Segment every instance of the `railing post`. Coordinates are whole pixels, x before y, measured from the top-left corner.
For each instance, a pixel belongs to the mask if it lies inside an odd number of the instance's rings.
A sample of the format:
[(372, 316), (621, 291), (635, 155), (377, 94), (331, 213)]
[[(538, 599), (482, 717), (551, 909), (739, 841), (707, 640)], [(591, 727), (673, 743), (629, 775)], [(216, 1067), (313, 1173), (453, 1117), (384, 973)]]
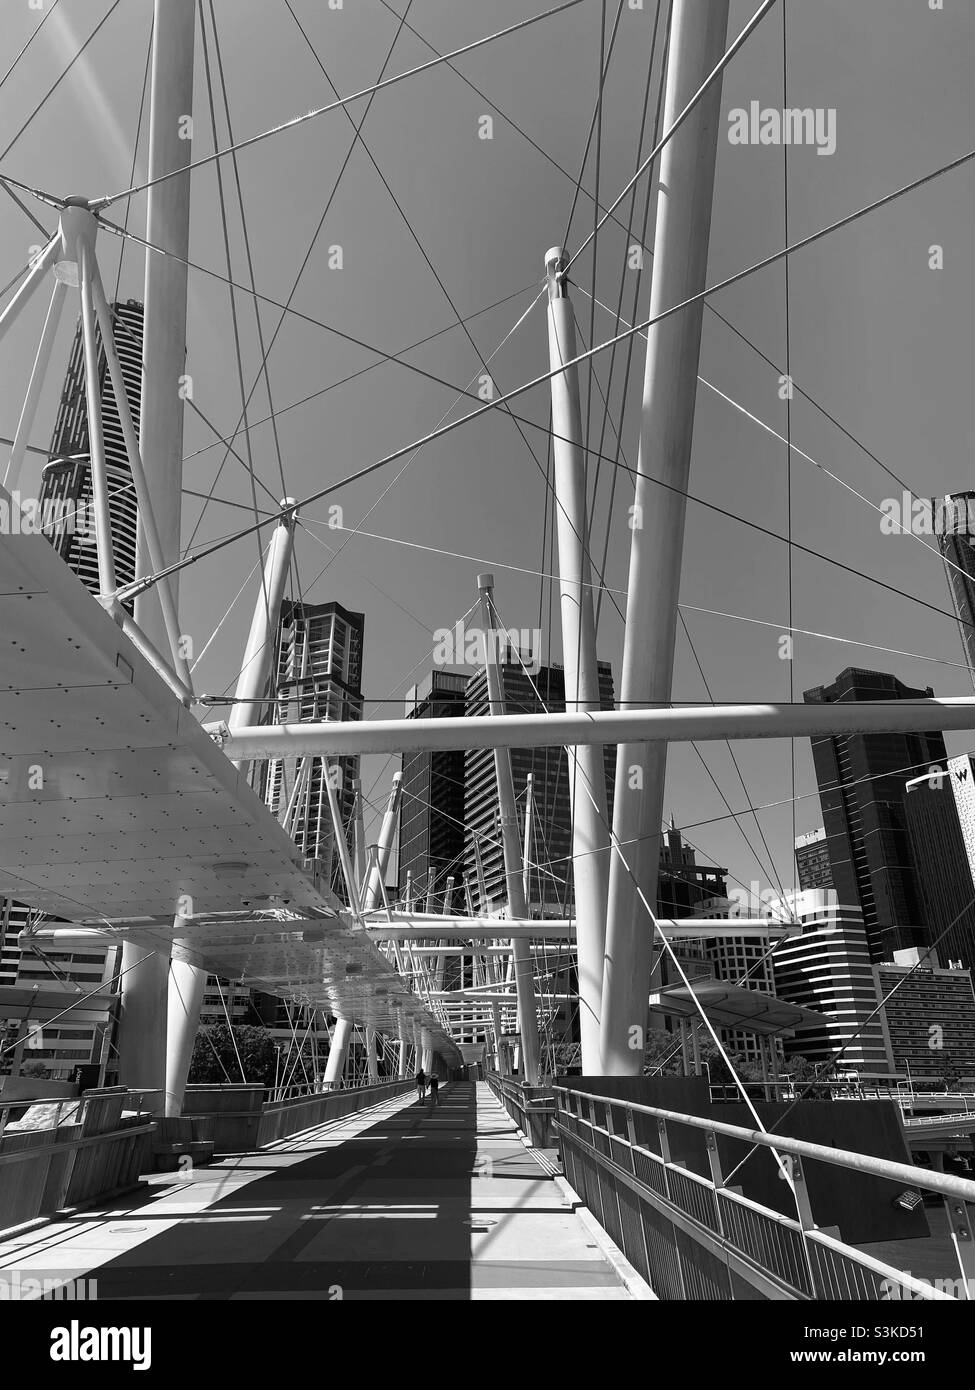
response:
[(965, 1299), (975, 1300), (975, 1227), (973, 1227), (973, 1205), (957, 1199), (944, 1197), (944, 1206), (953, 1244), (961, 1273)]
[(707, 1136), (706, 1146), (715, 1198), (714, 1208), (719, 1231), (723, 1239), (726, 1235), (719, 1193), (724, 1186), (722, 1168), (716, 1133), (710, 1132)]
[(810, 1291), (815, 1299), (819, 1299), (827, 1296), (820, 1288), (806, 1233), (817, 1228), (812, 1211), (802, 1161), (798, 1155), (782, 1154), (781, 1160), (786, 1172), (780, 1171), (780, 1176), (784, 1181), (787, 1173), (791, 1180), (799, 1221), (803, 1235), (802, 1245), (810, 1284)]
[(631, 1107), (626, 1106), (626, 1125), (628, 1141), (633, 1149), (637, 1144), (634, 1113)]

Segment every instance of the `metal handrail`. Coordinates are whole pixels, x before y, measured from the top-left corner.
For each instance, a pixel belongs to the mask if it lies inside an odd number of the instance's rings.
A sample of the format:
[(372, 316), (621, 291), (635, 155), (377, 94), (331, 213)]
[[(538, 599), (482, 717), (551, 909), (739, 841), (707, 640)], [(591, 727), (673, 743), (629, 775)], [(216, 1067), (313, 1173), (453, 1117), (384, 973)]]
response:
[[(763, 1205), (733, 1188), (725, 1187), (715, 1143), (709, 1143), (710, 1179), (671, 1159), (666, 1133), (670, 1121), (751, 1139), (752, 1131), (614, 1097), (558, 1086), (560, 1112), (554, 1128), (569, 1145), (570, 1171), (573, 1144), (582, 1144), (599, 1170), (618, 1171), (621, 1181), (642, 1187), (647, 1202), (682, 1222), (684, 1230), (722, 1260), (730, 1260), (745, 1280), (752, 1283), (751, 1271), (768, 1285), (789, 1297), (808, 1298), (860, 1297), (884, 1298), (883, 1285), (901, 1288), (926, 1301), (955, 1301), (954, 1296), (868, 1255), (815, 1226), (800, 1168), (796, 1165), (798, 1221)], [(626, 1136), (616, 1132), (621, 1118), (614, 1108), (654, 1115), (663, 1140), (660, 1154), (637, 1141), (632, 1112), (626, 1116)], [(789, 1147), (805, 1149), (809, 1157), (821, 1157), (824, 1146), (798, 1141)], [(768, 1237), (773, 1230), (799, 1245), (779, 1245)], [(929, 1174), (900, 1165), (890, 1166), (920, 1176), (926, 1186)], [(629, 1164), (613, 1148), (619, 1142), (630, 1152)], [(604, 1108), (603, 1123), (599, 1123), (593, 1101)], [(727, 1219), (733, 1210), (741, 1215), (728, 1226)], [(680, 1298), (688, 1296), (680, 1273)], [(659, 1182), (653, 1180), (647, 1166), (661, 1175)], [(590, 1140), (578, 1131), (583, 1125), (591, 1134)], [(769, 1147), (778, 1137), (763, 1136)], [(644, 1247), (644, 1257), (650, 1265), (650, 1251)], [(665, 1284), (670, 1275), (661, 1271)]]
[(556, 1086), (553, 1092), (623, 1107), (664, 1121), (699, 1129), (787, 1153), (828, 1163), (842, 1168), (865, 1172), (968, 1202), (975, 1202), (975, 1181), (923, 1169), (891, 1160), (747, 1128), (688, 1114), (645, 1105), (627, 1099)]

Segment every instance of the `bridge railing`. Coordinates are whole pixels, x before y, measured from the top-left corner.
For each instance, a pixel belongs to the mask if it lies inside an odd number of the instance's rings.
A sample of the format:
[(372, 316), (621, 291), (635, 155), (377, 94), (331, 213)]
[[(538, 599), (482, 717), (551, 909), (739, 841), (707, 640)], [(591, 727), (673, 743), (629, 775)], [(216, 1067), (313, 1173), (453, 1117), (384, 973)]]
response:
[(496, 1073), (488, 1073), (486, 1080), (493, 1093), (535, 1148), (556, 1148), (556, 1141), (553, 1125), (556, 1110), (555, 1099), (551, 1086), (529, 1086), (514, 1078), (502, 1076)]
[(257, 1142), (258, 1148), (329, 1121), (354, 1113), (411, 1090), (414, 1082), (397, 1080), (364, 1087), (339, 1089), (265, 1103), (261, 1113)]
[(134, 1185), (149, 1166), (150, 1139), (156, 1126), (149, 1115), (140, 1110), (141, 1095), (119, 1087), (88, 1091), (80, 1099), (22, 1100), (0, 1108), (0, 1230), (5, 1230)]
[[(566, 1177), (599, 1222), (662, 1300), (725, 1300), (746, 1299), (827, 1300), (954, 1299), (954, 1294), (885, 1264), (814, 1225), (802, 1168), (806, 1159), (892, 1180), (906, 1188), (938, 1193), (960, 1211), (975, 1200), (975, 1182), (874, 1157), (615, 1098), (555, 1086), (555, 1125)], [(740, 1189), (724, 1185), (718, 1135), (777, 1150), (783, 1158), (801, 1215), (794, 1219), (744, 1196)], [(671, 1138), (680, 1125), (704, 1131), (710, 1178), (671, 1160)], [(957, 1289), (960, 1281), (942, 1280), (943, 1285)]]
[(215, 1154), (222, 1155), (249, 1152), (318, 1125), (358, 1111), (411, 1089), (414, 1082), (394, 1080), (366, 1087), (346, 1087), (325, 1091), (307, 1091), (277, 1099), (269, 1099), (270, 1092), (264, 1086), (247, 1084), (193, 1085), (186, 1087), (182, 1116), (205, 1117), (212, 1122)]

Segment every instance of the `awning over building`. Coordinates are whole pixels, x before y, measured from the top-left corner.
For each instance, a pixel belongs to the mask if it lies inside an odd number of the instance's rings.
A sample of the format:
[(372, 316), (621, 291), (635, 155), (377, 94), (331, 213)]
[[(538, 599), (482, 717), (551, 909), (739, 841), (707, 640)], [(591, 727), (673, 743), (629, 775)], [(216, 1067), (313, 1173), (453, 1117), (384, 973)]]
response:
[(823, 1015), (803, 1006), (789, 1003), (759, 991), (739, 987), (724, 981), (709, 979), (694, 984), (693, 991), (682, 984), (668, 986), (650, 994), (650, 1011), (681, 1019), (692, 1019), (700, 1017), (695, 998), (715, 1027), (742, 1029), (764, 1035), (792, 1033), (799, 1027), (821, 1023)]

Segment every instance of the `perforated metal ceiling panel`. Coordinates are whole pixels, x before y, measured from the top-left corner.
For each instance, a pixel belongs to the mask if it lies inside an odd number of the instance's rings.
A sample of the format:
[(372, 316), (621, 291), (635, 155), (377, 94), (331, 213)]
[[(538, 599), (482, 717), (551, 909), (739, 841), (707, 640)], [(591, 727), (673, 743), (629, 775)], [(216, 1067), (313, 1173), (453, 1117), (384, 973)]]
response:
[[(459, 1059), (450, 1039), (368, 937), (323, 885), (316, 884), (293, 843), (249, 785), (42, 536), (4, 536), (0, 542), (0, 892), (54, 916), (167, 950), (175, 934), (190, 943), (194, 959), (212, 971), (393, 1033), (418, 1022), (432, 1033), (435, 1047)], [(189, 907), (193, 915), (176, 932), (172, 918)]]

